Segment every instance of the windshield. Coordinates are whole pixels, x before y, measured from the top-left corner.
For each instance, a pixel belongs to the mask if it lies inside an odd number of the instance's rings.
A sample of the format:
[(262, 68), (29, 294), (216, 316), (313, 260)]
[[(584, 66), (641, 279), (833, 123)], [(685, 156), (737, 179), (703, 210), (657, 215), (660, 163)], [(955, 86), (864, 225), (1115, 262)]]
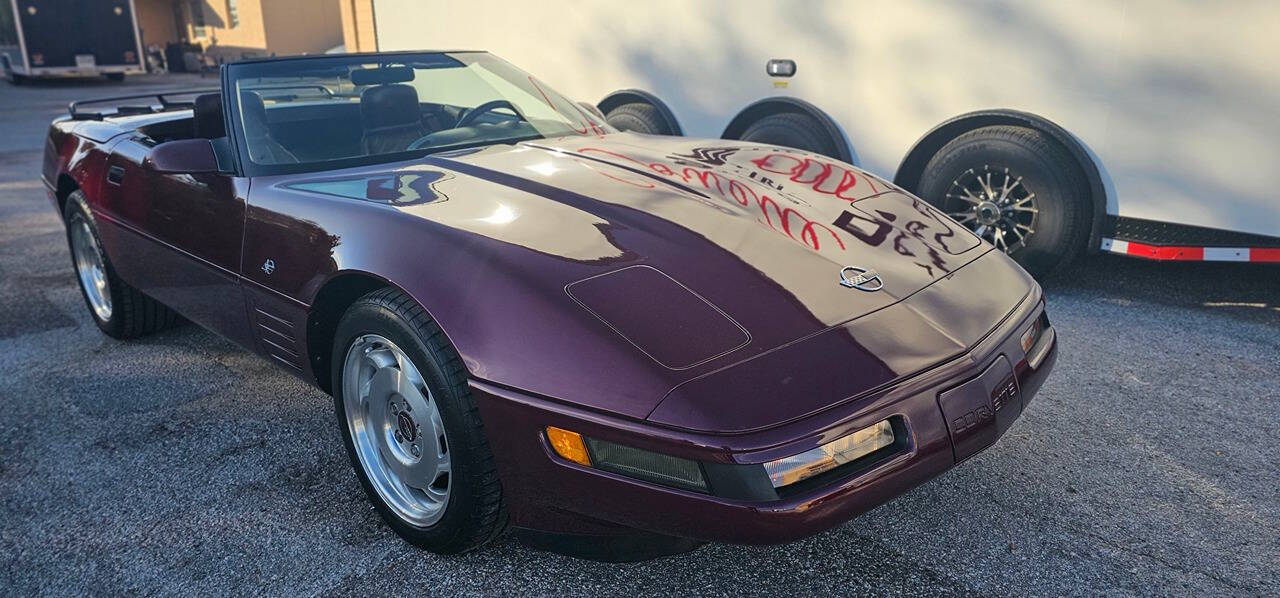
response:
[(231, 65), (228, 72), (243, 140), (242, 156), (261, 173), (285, 172), (396, 160), (436, 151), (562, 136), (604, 134), (608, 127), (589, 112), (507, 62), (485, 53), (462, 52), (324, 57), (261, 62)]

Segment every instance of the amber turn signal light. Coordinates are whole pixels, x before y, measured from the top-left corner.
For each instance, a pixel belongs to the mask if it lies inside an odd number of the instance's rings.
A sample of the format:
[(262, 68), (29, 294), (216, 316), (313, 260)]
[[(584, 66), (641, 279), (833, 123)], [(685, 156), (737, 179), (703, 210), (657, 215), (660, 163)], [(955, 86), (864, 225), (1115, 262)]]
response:
[(546, 436), (556, 454), (569, 461), (585, 466), (591, 466), (591, 461), (581, 435), (577, 433), (548, 425), (545, 430)]

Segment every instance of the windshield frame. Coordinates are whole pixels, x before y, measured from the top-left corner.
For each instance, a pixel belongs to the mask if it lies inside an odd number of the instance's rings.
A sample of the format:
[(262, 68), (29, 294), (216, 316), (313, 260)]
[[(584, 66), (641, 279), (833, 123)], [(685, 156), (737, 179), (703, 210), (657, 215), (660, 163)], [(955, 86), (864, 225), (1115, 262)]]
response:
[[(252, 71), (264, 63), (277, 64), (283, 62), (340, 60), (362, 63), (385, 61), (409, 60), (415, 57), (427, 59), (432, 56), (447, 56), (473, 54), (485, 55), (496, 60), (502, 60), (488, 52), (465, 50), (425, 50), (419, 51), (384, 52), (284, 57), (242, 61), (223, 65), (220, 74), (224, 116), (234, 154), (236, 172), (243, 176), (253, 177), (318, 172), (413, 160), (433, 154), (496, 145), (510, 144), (546, 138), (543, 134), (497, 139), (483, 139), (447, 145), (310, 162), (266, 164), (255, 162), (250, 158), (240, 103), (237, 99), (237, 81), (242, 78), (253, 78)], [(588, 128), (589, 134), (603, 134), (614, 132), (613, 128), (585, 110), (574, 101), (547, 86), (535, 77), (528, 75), (542, 93), (553, 94), (570, 106)], [(564, 135), (582, 135), (581, 131)], [(511, 65), (521, 72), (526, 72)]]

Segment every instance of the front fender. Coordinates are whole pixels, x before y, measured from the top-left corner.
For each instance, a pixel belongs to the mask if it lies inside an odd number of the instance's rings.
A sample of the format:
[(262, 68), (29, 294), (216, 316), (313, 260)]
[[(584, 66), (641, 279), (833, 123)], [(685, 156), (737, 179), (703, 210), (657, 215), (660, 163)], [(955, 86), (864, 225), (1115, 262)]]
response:
[[(462, 357), (470, 376), (536, 395), (586, 406), (599, 406), (605, 397), (611, 412), (642, 420), (680, 376), (636, 355), (635, 350), (571, 301), (563, 285), (596, 272), (597, 267), (561, 259), (434, 221), (428, 208), (435, 202), (463, 202), (465, 197), (496, 193), (492, 185), (460, 177), (438, 182), (415, 193), (438, 193), (439, 197), (405, 206), (299, 189), (294, 177), (266, 177), (253, 180), (247, 214), (242, 273), (250, 285), (270, 290), (256, 300), (255, 308), (285, 313), (297, 328), (305, 325), (305, 312), (328, 281), (353, 272), (396, 286), (413, 298), (434, 318)], [(381, 177), (377, 169), (362, 170), (371, 181)], [(257, 266), (272, 260), (272, 273)]]

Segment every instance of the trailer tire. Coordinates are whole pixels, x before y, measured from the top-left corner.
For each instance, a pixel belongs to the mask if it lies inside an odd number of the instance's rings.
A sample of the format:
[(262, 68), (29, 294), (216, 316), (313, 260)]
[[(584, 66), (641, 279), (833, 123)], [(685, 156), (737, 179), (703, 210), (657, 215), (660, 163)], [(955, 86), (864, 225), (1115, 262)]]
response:
[(606, 117), (606, 123), (622, 131), (629, 131), (646, 134), (661, 135), (672, 135), (676, 133), (670, 129), (656, 107), (644, 102), (633, 102), (620, 105), (609, 111)]
[(766, 115), (748, 126), (741, 135), (740, 140), (794, 148), (828, 156), (837, 156), (837, 145), (823, 126), (811, 116), (795, 112), (782, 112)]
[(998, 125), (982, 127), (965, 133), (948, 142), (927, 162), (918, 187), (920, 197), (953, 217), (1003, 250), (1035, 277), (1041, 278), (1062, 269), (1084, 249), (1089, 231), (1092, 207), (1088, 183), (1080, 166), (1065, 147), (1041, 131), (1026, 127)]

